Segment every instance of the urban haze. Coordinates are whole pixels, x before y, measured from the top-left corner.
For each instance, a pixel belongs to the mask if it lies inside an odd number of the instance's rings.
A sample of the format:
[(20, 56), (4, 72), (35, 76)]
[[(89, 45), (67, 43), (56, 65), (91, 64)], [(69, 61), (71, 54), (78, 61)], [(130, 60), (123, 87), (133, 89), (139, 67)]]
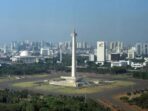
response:
[(148, 0), (1, 0), (0, 3), (0, 111), (147, 111), (148, 109), (148, 28)]

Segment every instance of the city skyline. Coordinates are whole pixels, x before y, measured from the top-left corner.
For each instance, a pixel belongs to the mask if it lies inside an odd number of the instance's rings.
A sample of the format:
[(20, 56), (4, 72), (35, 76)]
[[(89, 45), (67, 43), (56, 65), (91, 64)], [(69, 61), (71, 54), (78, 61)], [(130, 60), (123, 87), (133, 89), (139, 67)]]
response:
[(20, 1), (18, 0), (8, 0), (4, 1), (0, 1), (0, 11), (1, 15), (0, 24), (0, 39), (1, 39), (0, 43), (6, 43), (17, 40), (19, 41), (24, 40), (35, 41), (39, 41), (41, 40), (54, 42), (65, 41), (70, 41), (69, 33), (75, 28), (79, 35), (78, 41), (82, 41), (91, 42), (95, 42), (99, 40), (112, 41), (121, 41), (128, 42), (147, 41), (148, 31), (147, 33), (148, 27), (148, 11), (147, 4), (148, 6), (148, 1), (144, 0), (140, 1), (141, 0), (126, 0), (122, 1), (114, 0), (108, 1), (110, 0), (93, 0), (93, 2), (90, 0), (83, 0), (79, 1), (73, 0), (64, 0), (60, 1), (56, 0), (49, 0), (51, 1), (45, 0), (44, 2), (40, 0), (31, 0), (33, 1), (25, 0)]

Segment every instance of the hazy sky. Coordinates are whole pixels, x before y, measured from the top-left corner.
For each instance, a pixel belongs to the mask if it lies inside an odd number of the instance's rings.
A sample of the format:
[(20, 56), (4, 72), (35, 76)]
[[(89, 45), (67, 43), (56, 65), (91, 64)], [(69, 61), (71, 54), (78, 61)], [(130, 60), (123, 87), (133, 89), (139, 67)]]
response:
[(78, 35), (78, 39), (81, 41), (87, 41), (93, 42), (99, 40), (104, 40), (109, 41), (113, 40), (134, 41), (148, 41), (148, 0), (0, 0), (0, 43), (7, 42), (14, 40), (30, 40), (37, 41), (41, 40), (50, 41), (66, 41), (71, 40), (70, 34), (75, 26)]

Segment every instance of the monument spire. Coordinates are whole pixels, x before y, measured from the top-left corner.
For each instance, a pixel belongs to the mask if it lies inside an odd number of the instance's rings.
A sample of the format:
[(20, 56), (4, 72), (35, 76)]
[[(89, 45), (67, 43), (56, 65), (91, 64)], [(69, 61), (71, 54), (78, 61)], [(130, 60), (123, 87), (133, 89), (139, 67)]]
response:
[(72, 72), (71, 70), (71, 76), (74, 78), (76, 78), (76, 39), (77, 33), (75, 32), (75, 28), (72, 34), (71, 33), (72, 39), (72, 68), (71, 66), (72, 70), (71, 68)]
[(77, 76), (76, 71), (76, 44), (77, 44), (76, 40), (77, 34), (75, 30), (71, 33), (72, 41), (72, 61), (71, 72), (71, 76), (66, 77), (68, 76), (61, 76), (61, 80), (56, 81), (54, 80), (50, 81), (50, 84), (64, 86), (77, 87), (82, 86), (85, 85), (83, 86), (90, 85), (90, 83), (88, 82), (85, 81), (87, 80), (83, 80), (83, 78)]

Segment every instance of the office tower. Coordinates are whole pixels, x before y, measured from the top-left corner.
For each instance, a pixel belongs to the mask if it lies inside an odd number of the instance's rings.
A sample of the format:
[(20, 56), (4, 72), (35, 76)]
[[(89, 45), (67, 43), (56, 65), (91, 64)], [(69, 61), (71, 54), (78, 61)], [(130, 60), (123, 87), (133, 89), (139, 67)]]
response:
[(128, 59), (134, 59), (135, 57), (135, 51), (136, 51), (135, 47), (132, 47), (132, 48), (128, 50)]
[(144, 56), (148, 56), (148, 43), (143, 43), (143, 54)]
[(123, 49), (123, 42), (117, 41), (112, 41), (114, 42), (110, 42), (109, 49), (114, 53), (120, 53)]
[(136, 43), (136, 47), (135, 45), (136, 49), (136, 54), (137, 56), (141, 56), (143, 54), (142, 47), (142, 43)]
[(106, 55), (106, 49), (105, 42), (103, 41), (98, 41), (97, 44), (97, 61), (102, 64), (104, 64)]

